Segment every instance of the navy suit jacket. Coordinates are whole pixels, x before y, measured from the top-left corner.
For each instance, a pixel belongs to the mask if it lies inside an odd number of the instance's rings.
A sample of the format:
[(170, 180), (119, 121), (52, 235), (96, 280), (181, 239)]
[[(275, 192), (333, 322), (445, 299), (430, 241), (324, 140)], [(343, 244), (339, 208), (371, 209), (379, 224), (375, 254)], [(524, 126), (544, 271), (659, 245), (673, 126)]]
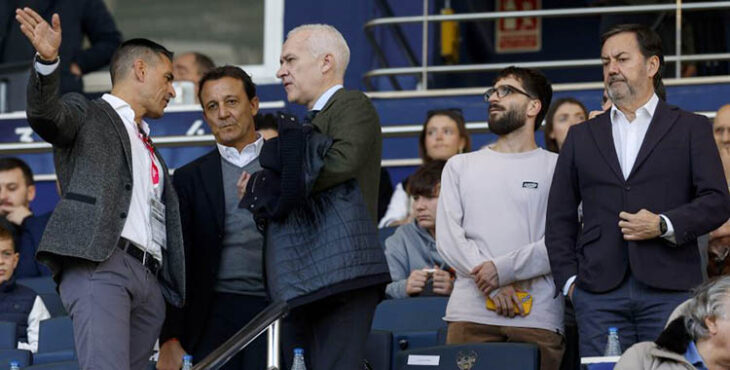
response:
[(26, 217), (18, 228), (18, 241), (19, 261), (14, 274), (15, 278), (26, 278), (42, 276), (50, 276), (51, 272), (49, 268), (35, 259), (35, 255), (41, 240), (43, 233), (52, 213), (46, 213), (39, 215), (33, 215)]
[[(654, 288), (674, 290), (688, 290), (702, 282), (702, 276), (697, 237), (718, 227), (730, 217), (730, 198), (720, 158), (713, 137), (711, 124), (706, 117), (690, 113), (660, 101), (628, 178), (624, 179), (615, 149), (611, 128), (610, 111), (571, 128), (559, 156), (549, 196), (545, 240), (557, 289), (561, 289), (569, 277), (577, 274), (576, 285), (582, 289), (598, 293), (615, 289), (629, 272), (638, 280)], [(634, 213), (642, 209), (667, 216), (673, 224), (677, 245), (659, 237), (643, 241), (625, 241), (618, 225), (621, 210)], [(576, 212), (581, 201), (583, 212), (582, 226)]]
[(186, 289), (188, 297), (186, 307), (178, 308), (168, 304), (166, 319), (160, 337), (160, 344), (171, 338), (178, 338), (186, 350), (191, 351), (195, 348), (203, 334), (214, 294), (214, 288), (220, 264), (225, 223), (225, 201), (220, 154), (216, 147), (211, 152), (176, 170), (173, 177), (173, 182), (180, 204), (180, 214), (186, 258), (187, 284)]

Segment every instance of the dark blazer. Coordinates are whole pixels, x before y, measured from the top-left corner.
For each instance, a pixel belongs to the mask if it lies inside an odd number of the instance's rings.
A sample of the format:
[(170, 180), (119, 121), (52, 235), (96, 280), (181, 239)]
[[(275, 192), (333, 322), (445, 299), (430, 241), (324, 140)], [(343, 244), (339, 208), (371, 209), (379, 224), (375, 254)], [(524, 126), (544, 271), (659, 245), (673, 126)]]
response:
[[(60, 17), (63, 31), (63, 41), (60, 47), (61, 92), (83, 92), (82, 79), (70, 73), (70, 64), (76, 62), (84, 73), (92, 72), (108, 64), (115, 50), (122, 40), (121, 34), (117, 29), (113, 18), (109, 12), (103, 0), (1, 0), (0, 5), (0, 63), (23, 62), (29, 61), (35, 53), (34, 48), (22, 33), (18, 23), (15, 19), (15, 9), (27, 6), (38, 12), (50, 24), (52, 13), (58, 13)], [(92, 45), (88, 49), (83, 49), (83, 42), (86, 35)]]
[(373, 218), (373, 222), (377, 222), (378, 189), (380, 181), (380, 170), (382, 146), (382, 137), (380, 123), (378, 115), (369, 99), (361, 91), (343, 89), (336, 91), (323, 108), (315, 117), (312, 123), (323, 134), (333, 139), (333, 143), (326, 156), (324, 167), (320, 173), (314, 188), (315, 192), (327, 189), (351, 179), (356, 179), (362, 192), (368, 210)]
[(33, 215), (26, 217), (18, 228), (18, 250), (20, 255), (18, 264), (13, 275), (18, 278), (35, 277), (47, 275), (51, 274), (50, 270), (44, 265), (35, 260), (35, 255), (39, 244), (40, 244), (43, 233), (52, 213), (47, 213), (39, 215)]
[(184, 242), (187, 258), (186, 262), (188, 299), (186, 306), (182, 309), (168, 306), (166, 319), (160, 337), (160, 344), (171, 338), (178, 338), (184, 348), (191, 350), (195, 348), (203, 334), (214, 294), (213, 290), (220, 265), (225, 224), (225, 202), (220, 153), (214, 148), (211, 152), (177, 169), (173, 177), (173, 182), (179, 198), (181, 222)]
[[(57, 68), (50, 76), (41, 76), (32, 69), (28, 87), (28, 103), (27, 114), (30, 125), (39, 136), (53, 145), (54, 162), (61, 193), (61, 197), (47, 225), (37, 252), (37, 259), (48, 266), (57, 280), (67, 256), (98, 262), (108, 259), (115, 249), (125, 223), (132, 195), (132, 164), (130, 140), (124, 124), (116, 111), (102, 99), (91, 101), (76, 93), (71, 93), (59, 98), (59, 72)], [(160, 153), (156, 151), (156, 155), (163, 167), (164, 185), (162, 200), (166, 207), (167, 247), (162, 249), (163, 263), (159, 276), (164, 297), (171, 305), (182, 306), (185, 296), (185, 269), (178, 201), (167, 167)]]
[[(730, 199), (718, 151), (714, 142), (711, 125), (706, 117), (693, 114), (659, 101), (634, 165), (627, 180), (623, 177), (614, 145), (609, 112), (571, 128), (559, 156), (549, 196), (545, 240), (557, 289), (561, 289), (570, 276), (577, 275), (576, 284), (582, 289), (597, 293), (609, 291), (620, 284), (628, 271), (638, 280), (654, 288), (677, 290), (688, 290), (703, 281), (696, 238), (718, 227), (730, 217)], [(625, 241), (618, 225), (621, 210), (634, 213), (642, 209), (666, 215), (673, 224), (677, 244), (673, 245), (663, 238), (641, 241)], [(582, 201), (583, 225), (578, 223), (577, 208)]]

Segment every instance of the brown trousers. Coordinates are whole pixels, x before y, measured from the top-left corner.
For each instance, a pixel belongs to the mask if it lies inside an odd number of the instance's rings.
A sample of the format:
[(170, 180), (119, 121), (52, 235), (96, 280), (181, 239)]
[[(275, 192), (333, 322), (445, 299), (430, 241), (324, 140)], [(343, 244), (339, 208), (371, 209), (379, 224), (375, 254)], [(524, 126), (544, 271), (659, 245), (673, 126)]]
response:
[(504, 326), (487, 325), (469, 322), (449, 322), (446, 343), (451, 344), (479, 343), (496, 342), (517, 342), (532, 343), (538, 346), (540, 352), (541, 370), (555, 370), (559, 369), (564, 350), (564, 340), (563, 336), (557, 333), (542, 329)]

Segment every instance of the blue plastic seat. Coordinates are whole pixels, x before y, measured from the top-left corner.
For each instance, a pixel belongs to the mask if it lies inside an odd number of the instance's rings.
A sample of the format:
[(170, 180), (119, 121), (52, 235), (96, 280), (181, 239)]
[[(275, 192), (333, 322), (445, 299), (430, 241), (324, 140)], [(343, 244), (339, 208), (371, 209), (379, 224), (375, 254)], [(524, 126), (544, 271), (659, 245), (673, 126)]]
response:
[(0, 349), (16, 349), (17, 343), (17, 335), (16, 330), (17, 326), (15, 322), (10, 322), (0, 321)]
[(4, 370), (9, 369), (9, 365), (11, 361), (17, 361), (20, 367), (24, 368), (28, 366), (32, 363), (32, 356), (31, 352), (26, 350), (12, 349), (4, 349), (0, 351), (0, 370)]
[(41, 277), (17, 279), (17, 283), (23, 285), (32, 289), (42, 298), (43, 302), (50, 313), (52, 317), (65, 316), (66, 312), (63, 306), (59, 295), (57, 291), (57, 286), (54, 280), (49, 276), (45, 276)]
[(42, 364), (56, 362), (71, 361), (76, 359), (72, 323), (69, 317), (63, 316), (41, 321), (40, 327), (38, 351), (34, 356), (34, 364)]
[(80, 368), (76, 361), (65, 361), (61, 362), (57, 362), (41, 364), (36, 364), (32, 366), (24, 368), (24, 370), (79, 370)]
[[(463, 368), (457, 365), (457, 361), (470, 362), (472, 366), (462, 367), (474, 370), (512, 370), (516, 369), (523, 370), (540, 370), (540, 359), (538, 347), (534, 344), (520, 343), (475, 343), (477, 344), (446, 345), (403, 351), (397, 354), (395, 370), (420, 370), (424, 369), (435, 370), (449, 370)], [(431, 360), (435, 360), (438, 355), (438, 365), (431, 366), (415, 365), (408, 365), (409, 356), (433, 356)]]

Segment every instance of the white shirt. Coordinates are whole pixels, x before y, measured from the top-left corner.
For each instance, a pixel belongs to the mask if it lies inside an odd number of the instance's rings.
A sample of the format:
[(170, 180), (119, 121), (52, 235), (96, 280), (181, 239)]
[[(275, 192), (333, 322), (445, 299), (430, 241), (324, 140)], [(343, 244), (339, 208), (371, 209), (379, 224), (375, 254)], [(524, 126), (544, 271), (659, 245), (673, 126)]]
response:
[(343, 85), (339, 84), (333, 86), (322, 94), (317, 100), (313, 106), (311, 110), (315, 111), (319, 111), (323, 109), (326, 104), (334, 93), (343, 88)]
[(226, 146), (216, 143), (219, 153), (223, 159), (236, 166), (242, 168), (254, 160), (258, 158), (264, 142), (263, 136), (257, 133), (256, 134), (257, 138), (254, 142), (247, 145), (239, 152), (235, 147)]
[(39, 322), (51, 318), (51, 316), (44, 304), (40, 296), (36, 296), (33, 306), (28, 316), (27, 323), (28, 324), (27, 331), (27, 336), (28, 342), (17, 342), (17, 348), (31, 351), (32, 353), (36, 353), (38, 348), (39, 330)]
[[(144, 250), (152, 254), (158, 261), (162, 261), (161, 249), (152, 242), (152, 234), (150, 218), (151, 207), (149, 202), (151, 196), (155, 196), (159, 201), (164, 187), (164, 179), (163, 168), (158, 158), (155, 156), (154, 160), (159, 172), (159, 184), (157, 188), (153, 187), (151, 175), (151, 153), (138, 135), (138, 127), (134, 119), (135, 115), (130, 105), (123, 100), (110, 94), (103, 94), (102, 99), (109, 103), (119, 116), (124, 124), (127, 131), (131, 146), (132, 166), (133, 172), (132, 197), (130, 206), (121, 236), (131, 241)], [(34, 63), (36, 71), (43, 75), (48, 75), (55, 71), (60, 62), (60, 58), (56, 63), (47, 66), (37, 62)], [(145, 135), (149, 135), (149, 125), (143, 120), (140, 125)]]
[[(151, 175), (151, 153), (139, 135), (138, 126), (134, 120), (134, 112), (129, 104), (123, 100), (110, 94), (103, 94), (102, 99), (109, 103), (118, 114), (123, 122), (130, 141), (133, 173), (133, 184), (131, 201), (127, 217), (122, 231), (121, 236), (131, 241), (144, 250), (152, 254), (158, 261), (162, 261), (162, 255), (159, 246), (152, 242), (152, 235), (150, 215), (151, 210), (150, 199), (154, 195), (159, 201), (164, 185), (163, 167), (155, 155), (155, 164), (160, 172), (158, 188), (153, 187)], [(140, 127), (146, 135), (149, 135), (149, 125), (142, 119)]]
[[(619, 163), (624, 179), (628, 179), (635, 163), (642, 144), (656, 110), (659, 100), (657, 95), (654, 93), (647, 103), (636, 110), (634, 120), (629, 122), (625, 114), (614, 105), (611, 108), (610, 116), (611, 120), (613, 141)], [(667, 227), (667, 232), (661, 236), (674, 243), (674, 228), (669, 218), (664, 215), (659, 216), (665, 220)], [(576, 276), (571, 276), (566, 282), (563, 288), (564, 295), (567, 295), (570, 287), (575, 280)]]

